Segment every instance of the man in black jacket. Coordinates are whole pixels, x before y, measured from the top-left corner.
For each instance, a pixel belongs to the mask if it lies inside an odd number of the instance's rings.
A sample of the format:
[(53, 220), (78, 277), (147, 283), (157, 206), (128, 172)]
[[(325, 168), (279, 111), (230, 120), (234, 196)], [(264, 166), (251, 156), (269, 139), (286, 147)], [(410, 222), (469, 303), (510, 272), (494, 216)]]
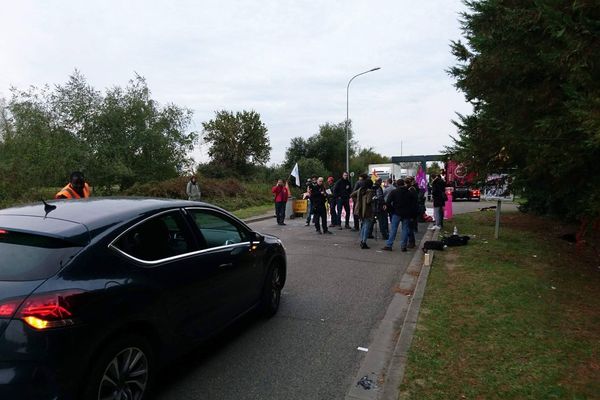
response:
[(401, 243), (401, 251), (405, 252), (407, 249), (411, 219), (414, 214), (414, 211), (416, 207), (416, 200), (409, 191), (402, 179), (397, 180), (397, 188), (390, 193), (388, 200), (386, 203), (387, 208), (391, 210), (392, 216), (392, 220), (390, 232), (386, 245), (382, 250), (391, 251), (400, 223), (402, 224)]
[(441, 175), (437, 175), (432, 182), (432, 192), (434, 211), (434, 218), (435, 222), (434, 226), (429, 229), (441, 229), (443, 226), (444, 211), (444, 207), (446, 200), (445, 185), (445, 181), (442, 179)]
[(415, 234), (418, 230), (418, 196), (419, 190), (413, 177), (408, 177), (405, 179), (405, 183), (411, 195), (411, 202), (414, 206), (413, 214), (411, 218), (411, 222), (409, 225), (408, 248), (415, 248)]
[(336, 182), (334, 186), (333, 193), (336, 203), (337, 207), (337, 220), (335, 223), (341, 231), (342, 227), (341, 216), (342, 210), (342, 206), (345, 211), (345, 226), (348, 230), (350, 227), (349, 223), (350, 215), (350, 208), (349, 201), (352, 190), (350, 182), (348, 178), (348, 173), (344, 172), (341, 178)]
[(327, 218), (326, 205), (327, 197), (326, 190), (323, 184), (323, 177), (319, 177), (316, 184), (310, 186), (309, 191), (310, 195), (310, 199), (312, 206), (314, 218), (314, 221), (317, 233), (321, 234), (321, 229), (320, 224), (322, 227), (322, 232), (326, 234), (332, 234), (328, 229), (327, 222)]

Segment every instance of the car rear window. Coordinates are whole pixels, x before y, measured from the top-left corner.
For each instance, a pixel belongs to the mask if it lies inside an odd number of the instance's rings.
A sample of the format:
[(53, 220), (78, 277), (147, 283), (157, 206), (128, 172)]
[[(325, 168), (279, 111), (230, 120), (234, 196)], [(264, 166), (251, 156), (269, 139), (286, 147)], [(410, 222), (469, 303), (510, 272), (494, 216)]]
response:
[(0, 281), (20, 281), (45, 279), (57, 273), (82, 247), (61, 239), (45, 236), (6, 230), (0, 228)]

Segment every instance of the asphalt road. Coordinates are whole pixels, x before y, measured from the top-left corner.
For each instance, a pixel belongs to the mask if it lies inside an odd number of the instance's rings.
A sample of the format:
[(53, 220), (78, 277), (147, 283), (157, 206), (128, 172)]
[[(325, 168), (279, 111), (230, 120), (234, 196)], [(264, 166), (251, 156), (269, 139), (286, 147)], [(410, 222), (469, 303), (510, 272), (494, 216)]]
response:
[[(274, 218), (250, 225), (258, 231), (273, 234), (281, 238), (286, 248), (288, 259), (288, 275), (280, 309), (276, 316), (268, 320), (251, 315), (233, 326), (210, 343), (194, 351), (162, 374), (156, 398), (162, 400), (200, 399), (204, 400), (281, 399), (288, 400), (343, 399), (364, 356), (356, 347), (368, 347), (374, 329), (383, 317), (392, 297), (395, 285), (403, 274), (415, 250), (404, 253), (399, 252), (398, 235), (394, 252), (382, 252), (383, 240), (369, 240), (370, 250), (360, 250), (357, 232), (333, 229), (334, 235), (317, 235), (313, 227), (305, 227), (302, 219), (287, 220), (284, 227), (276, 226)], [(454, 203), (455, 213), (472, 211), (495, 203), (462, 203)], [(421, 234), (425, 231), (426, 225), (420, 227)]]
[(358, 233), (333, 228), (334, 235), (317, 235), (313, 226), (307, 228), (301, 219), (288, 220), (285, 227), (277, 226), (274, 219), (251, 224), (255, 230), (280, 236), (286, 248), (288, 259), (288, 274), (280, 309), (276, 316), (268, 320), (252, 316), (237, 324), (207, 346), (193, 352), (180, 362), (169, 368), (160, 381), (160, 391), (156, 397), (162, 400), (202, 399), (206, 400), (237, 399), (343, 399), (364, 355), (356, 347), (369, 345), (372, 330), (383, 317), (393, 294), (393, 287), (405, 269), (414, 250), (403, 254), (397, 249), (392, 252), (382, 252), (383, 240), (369, 240), (370, 250), (359, 249)]

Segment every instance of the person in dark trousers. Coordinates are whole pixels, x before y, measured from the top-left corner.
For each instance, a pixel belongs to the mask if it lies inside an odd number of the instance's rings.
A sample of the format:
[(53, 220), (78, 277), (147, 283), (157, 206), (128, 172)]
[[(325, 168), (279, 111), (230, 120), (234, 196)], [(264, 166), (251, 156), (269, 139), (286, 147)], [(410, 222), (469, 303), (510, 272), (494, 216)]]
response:
[(408, 189), (411, 196), (411, 202), (414, 207), (411, 217), (411, 221), (409, 225), (408, 243), (407, 246), (409, 248), (415, 248), (415, 234), (418, 230), (418, 195), (419, 189), (417, 188), (415, 179), (412, 177), (407, 177), (405, 180), (405, 184)]
[(309, 191), (310, 195), (310, 199), (312, 206), (314, 217), (315, 228), (317, 233), (331, 234), (327, 226), (327, 216), (325, 202), (326, 204), (327, 198), (325, 188), (323, 184), (323, 178), (319, 177), (316, 184), (311, 185)]
[[(379, 229), (383, 239), (387, 240), (389, 235), (388, 216), (387, 208), (385, 202), (384, 196), (384, 192), (382, 186), (382, 179), (378, 178), (375, 182), (372, 189), (374, 193), (374, 197), (376, 198), (376, 202), (374, 204), (375, 217), (379, 226)], [(371, 234), (373, 230), (371, 227)]]
[(356, 211), (362, 222), (360, 234), (360, 245), (361, 249), (369, 249), (367, 242), (373, 221), (373, 216), (374, 216), (372, 203), (374, 198), (374, 192), (372, 189), (373, 183), (371, 179), (363, 179), (363, 183), (358, 190), (352, 193), (351, 196), (356, 199)]
[(334, 227), (338, 225), (337, 219), (336, 204), (337, 206), (333, 192), (334, 186), (334, 178), (331, 176), (327, 178), (326, 192), (327, 196), (327, 201), (329, 206), (329, 210), (331, 218), (331, 222), (330, 227)]
[(442, 229), (443, 225), (444, 211), (444, 207), (446, 200), (445, 186), (445, 182), (442, 178), (441, 175), (437, 175), (432, 182), (432, 194), (434, 210), (434, 215), (435, 225), (429, 229)]
[(419, 188), (418, 193), (418, 211), (417, 215), (418, 221), (424, 221), (426, 218), (426, 191)]
[(350, 219), (350, 208), (349, 201), (351, 192), (352, 194), (351, 186), (350, 182), (348, 178), (348, 173), (344, 172), (339, 180), (335, 183), (333, 191), (334, 197), (336, 201), (337, 208), (336, 212), (337, 220), (336, 224), (341, 231), (342, 227), (342, 223), (341, 219), (342, 211), (342, 207), (345, 211), (345, 228), (350, 229), (349, 221)]
[(289, 195), (289, 188), (286, 181), (285, 185), (283, 180), (279, 179), (276, 184), (272, 189), (272, 193), (274, 194), (275, 210), (278, 225), (287, 225), (284, 223), (285, 217), (285, 210)]
[[(357, 199), (351, 195), (353, 199), (353, 219), (354, 227), (351, 229), (354, 231), (359, 231), (360, 225), (360, 217), (358, 213), (357, 206)], [(368, 178), (367, 174), (364, 173), (359, 175), (358, 181), (356, 183), (353, 190), (353, 194), (358, 192), (359, 189), (364, 186), (365, 183)]]
[(91, 191), (87, 182), (86, 184), (85, 178), (83, 172), (76, 171), (71, 173), (69, 183), (63, 188), (55, 195), (55, 199), (75, 199), (86, 198), (90, 197)]
[(399, 179), (396, 184), (397, 187), (391, 192), (386, 205), (391, 210), (392, 216), (392, 220), (390, 232), (386, 245), (381, 249), (384, 250), (391, 251), (395, 240), (399, 225), (402, 224), (401, 243), (401, 251), (405, 252), (407, 249), (411, 217), (414, 213), (415, 206), (411, 195), (403, 180)]
[[(310, 226), (311, 218), (312, 216), (313, 218), (313, 211), (312, 202), (309, 195), (307, 209), (307, 213), (306, 226)], [(314, 174), (309, 181), (308, 179), (307, 182), (306, 192), (309, 193), (312, 186), (312, 185), (316, 184), (317, 178)]]

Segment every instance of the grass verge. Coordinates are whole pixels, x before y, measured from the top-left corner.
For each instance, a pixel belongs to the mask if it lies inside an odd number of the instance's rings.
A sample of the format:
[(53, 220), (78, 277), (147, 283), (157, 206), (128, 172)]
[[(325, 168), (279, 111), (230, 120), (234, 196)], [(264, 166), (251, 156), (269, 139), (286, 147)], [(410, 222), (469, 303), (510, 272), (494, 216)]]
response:
[(240, 209), (232, 211), (232, 213), (241, 219), (245, 219), (250, 218), (256, 216), (260, 216), (271, 212), (271, 214), (275, 215), (274, 205), (273, 203), (267, 204), (259, 206), (254, 206)]
[(429, 279), (409, 357), (405, 378), (400, 388), (400, 399), (598, 399), (600, 392), (600, 262), (591, 247), (577, 249), (575, 245), (559, 238), (562, 234), (576, 232), (576, 227), (562, 226), (557, 221), (518, 213), (502, 214), (500, 240), (493, 240), (494, 212), (457, 215), (452, 224), (458, 226), (461, 233), (472, 235), (470, 245), (437, 252)]

